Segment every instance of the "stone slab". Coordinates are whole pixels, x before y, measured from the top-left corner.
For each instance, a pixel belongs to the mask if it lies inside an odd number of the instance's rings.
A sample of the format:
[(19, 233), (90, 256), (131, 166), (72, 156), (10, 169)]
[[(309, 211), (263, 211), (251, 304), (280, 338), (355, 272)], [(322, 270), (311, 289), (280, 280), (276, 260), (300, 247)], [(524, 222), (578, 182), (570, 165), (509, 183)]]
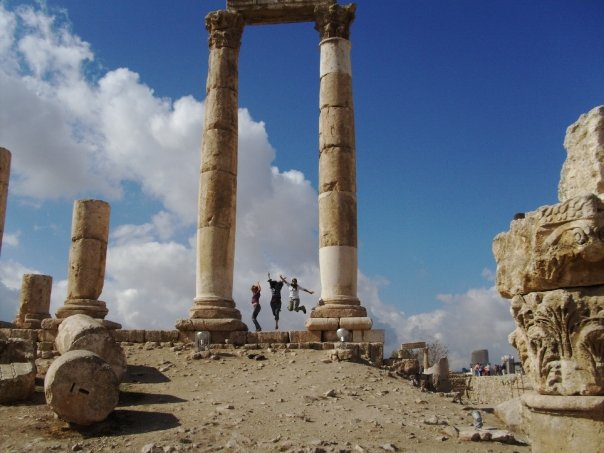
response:
[(321, 341), (321, 331), (289, 331), (289, 343), (314, 342)]
[(30, 362), (17, 362), (6, 364), (0, 364), (0, 404), (28, 399), (33, 393), (35, 389), (35, 383), (36, 369), (34, 364)]
[(423, 349), (427, 347), (427, 346), (426, 342), (421, 341), (419, 342), (402, 343), (400, 347), (401, 350), (412, 349)]
[(227, 0), (227, 10), (238, 13), (243, 16), (245, 23), (249, 25), (260, 24), (266, 24), (289, 23), (315, 21), (314, 8), (317, 6), (328, 6), (335, 3), (335, 0)]

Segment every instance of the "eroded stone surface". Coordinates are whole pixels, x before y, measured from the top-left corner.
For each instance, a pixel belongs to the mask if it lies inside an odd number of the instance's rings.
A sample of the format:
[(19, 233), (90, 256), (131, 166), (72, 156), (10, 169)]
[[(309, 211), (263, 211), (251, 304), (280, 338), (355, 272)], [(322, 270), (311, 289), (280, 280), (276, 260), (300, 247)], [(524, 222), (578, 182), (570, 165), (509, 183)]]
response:
[(604, 106), (598, 106), (580, 117), (575, 123), (568, 127), (564, 143), (567, 153), (567, 158), (563, 166), (558, 191), (558, 199), (562, 202), (575, 197), (590, 194), (604, 194)]
[(604, 284), (604, 202), (594, 194), (573, 198), (557, 205), (543, 207), (525, 214), (523, 218), (512, 221), (509, 232), (498, 234), (493, 243), (493, 250), (497, 264), (497, 289), (503, 297), (510, 298), (519, 294), (567, 287), (586, 286)]
[(22, 278), (22, 282), (20, 294), (20, 304), (19, 311), (15, 320), (15, 325), (20, 328), (40, 328), (41, 321), (51, 317), (49, 311), (52, 286), (52, 276), (33, 274), (24, 274)]
[(573, 289), (531, 293), (527, 295), (513, 297), (512, 312), (518, 328), (510, 335), (510, 342), (520, 353), (524, 370), (532, 380), (538, 392), (544, 394), (567, 395), (604, 395), (604, 358), (602, 354), (604, 347), (604, 286), (596, 286)]
[(28, 399), (32, 395), (35, 390), (35, 383), (36, 369), (34, 364), (30, 362), (15, 362), (6, 364), (0, 364), (0, 404)]
[(118, 403), (119, 393), (119, 382), (110, 365), (95, 353), (83, 350), (73, 350), (65, 353), (55, 360), (49, 368), (45, 377), (44, 388), (47, 403), (59, 417), (69, 422), (81, 425), (87, 425), (104, 420), (111, 413)]

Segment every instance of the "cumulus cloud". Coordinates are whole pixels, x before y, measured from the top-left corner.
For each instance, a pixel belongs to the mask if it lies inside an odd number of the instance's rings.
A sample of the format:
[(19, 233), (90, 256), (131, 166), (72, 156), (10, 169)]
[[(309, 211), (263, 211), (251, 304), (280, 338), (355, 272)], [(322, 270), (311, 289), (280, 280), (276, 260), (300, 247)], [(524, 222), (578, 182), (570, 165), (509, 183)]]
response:
[[(134, 186), (160, 207), (124, 224), (112, 225), (104, 290), (101, 299), (106, 301), (110, 310), (108, 318), (122, 323), (126, 328), (172, 329), (177, 318), (186, 317), (195, 296), (195, 228), (200, 144), (204, 104), (189, 95), (175, 100), (157, 97), (152, 88), (142, 83), (139, 75), (127, 68), (117, 68), (90, 80), (85, 69), (95, 61), (91, 46), (70, 31), (69, 24), (32, 6), (9, 10), (0, 4), (0, 89), (3, 107), (0, 111), (0, 136), (5, 147), (13, 150), (11, 193), (23, 204), (42, 206), (49, 199), (63, 199), (71, 205), (72, 198), (88, 196), (110, 200), (113, 211), (129, 210), (125, 186)], [(264, 123), (255, 120), (247, 109), (239, 109), (239, 162), (234, 297), (246, 323), (251, 324), (250, 284), (259, 279), (263, 285), (261, 323), (265, 329), (273, 327), (266, 274), (296, 276), (302, 285), (317, 292), (316, 297), (303, 294), (302, 303), (313, 306), (320, 292), (317, 227), (318, 223), (317, 192), (301, 172), (294, 169), (281, 170), (274, 165), (276, 151), (271, 147)], [(437, 339), (449, 347), (453, 367), (465, 365), (472, 349), (489, 348), (493, 358), (508, 350), (505, 338), (513, 328), (507, 303), (491, 288), (472, 289), (463, 294), (437, 296), (443, 307), (432, 312), (408, 315), (380, 298), (380, 288), (389, 282), (359, 273), (359, 297), (378, 327), (386, 329), (388, 350), (397, 347), (400, 342)], [(14, 319), (22, 273), (33, 271), (30, 266), (9, 262), (0, 264), (0, 319)], [(304, 315), (284, 311), (280, 324), (282, 329), (304, 329)], [(61, 279), (53, 285), (51, 313), (55, 312), (65, 299), (67, 282)], [(27, 244), (26, 232), (5, 235), (7, 245)], [(40, 223), (54, 225), (61, 221), (46, 218)], [(486, 279), (493, 275), (485, 270)]]

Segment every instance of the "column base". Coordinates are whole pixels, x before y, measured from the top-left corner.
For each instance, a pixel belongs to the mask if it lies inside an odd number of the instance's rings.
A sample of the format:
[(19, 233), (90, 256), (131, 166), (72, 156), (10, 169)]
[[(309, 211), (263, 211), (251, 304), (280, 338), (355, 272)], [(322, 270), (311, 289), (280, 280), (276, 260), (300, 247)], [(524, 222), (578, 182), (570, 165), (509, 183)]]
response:
[(311, 311), (310, 316), (312, 318), (340, 318), (363, 317), (367, 317), (367, 312), (366, 308), (359, 305), (326, 303), (315, 308)]
[(523, 403), (530, 412), (528, 433), (530, 433), (532, 450), (533, 453), (560, 451), (574, 451), (578, 452), (599, 451), (604, 443), (604, 396), (560, 396), (542, 395), (534, 393), (525, 393), (521, 398)]
[(41, 322), (45, 319), (51, 318), (51, 315), (48, 313), (31, 313), (25, 315), (23, 320), (19, 318), (15, 319), (13, 323), (17, 328), (26, 329), (41, 329)]
[(371, 330), (372, 326), (372, 320), (367, 317), (344, 317), (338, 318), (335, 317), (331, 318), (310, 318), (306, 320), (305, 327), (310, 331), (337, 331), (337, 329), (342, 328), (352, 331), (358, 331)]
[(96, 319), (104, 319), (108, 313), (108, 309), (106, 307), (106, 303), (103, 301), (91, 299), (67, 299), (62, 307), (59, 308), (56, 313), (57, 318), (64, 318), (76, 314), (84, 314)]

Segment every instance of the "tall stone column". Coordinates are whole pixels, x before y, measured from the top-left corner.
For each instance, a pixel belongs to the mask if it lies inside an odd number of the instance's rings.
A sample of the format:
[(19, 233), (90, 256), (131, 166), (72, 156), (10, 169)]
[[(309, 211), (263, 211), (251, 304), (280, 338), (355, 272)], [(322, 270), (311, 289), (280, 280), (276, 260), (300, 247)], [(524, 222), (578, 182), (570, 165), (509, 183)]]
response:
[(72, 242), (69, 255), (68, 282), (68, 288), (67, 299), (62, 307), (57, 310), (56, 314), (57, 318), (65, 318), (71, 315), (80, 313), (99, 319), (104, 319), (108, 312), (105, 302), (98, 300), (103, 289), (109, 228), (110, 205), (102, 200), (76, 200), (74, 204), (72, 223)]
[(9, 150), (2, 147), (0, 147), (0, 250), (1, 250), (4, 228), (5, 217), (6, 211), (8, 192), (9, 180), (10, 174), (11, 154)]
[(22, 278), (22, 283), (20, 295), (20, 305), (18, 313), (14, 323), (18, 328), (35, 329), (39, 329), (41, 325), (41, 321), (52, 317), (49, 312), (52, 286), (52, 277), (47, 275), (31, 274), (24, 274)]
[[(339, 318), (338, 326), (355, 330), (366, 330), (371, 328), (371, 322), (357, 296), (357, 226), (356, 171), (354, 116), (350, 54), (349, 27), (354, 18), (355, 5), (342, 6), (335, 4), (315, 8), (316, 28), (321, 34), (320, 51), (319, 189), (319, 224), (320, 246), (319, 252), (322, 299), (324, 303), (313, 311), (306, 325), (309, 330), (324, 330), (324, 322), (314, 318)], [(343, 318), (363, 318), (350, 323)]]
[(219, 341), (220, 332), (246, 331), (247, 327), (241, 320), (241, 313), (237, 310), (232, 296), (234, 265), (237, 179), (238, 113), (238, 57), (244, 23), (243, 18), (236, 13), (221, 10), (209, 13), (204, 20), (209, 34), (209, 60), (205, 107), (205, 117), (201, 158), (197, 243), (196, 294), (193, 306), (189, 312), (189, 319), (177, 321), (176, 327), (180, 330), (189, 331), (201, 330), (213, 332), (212, 341)]

